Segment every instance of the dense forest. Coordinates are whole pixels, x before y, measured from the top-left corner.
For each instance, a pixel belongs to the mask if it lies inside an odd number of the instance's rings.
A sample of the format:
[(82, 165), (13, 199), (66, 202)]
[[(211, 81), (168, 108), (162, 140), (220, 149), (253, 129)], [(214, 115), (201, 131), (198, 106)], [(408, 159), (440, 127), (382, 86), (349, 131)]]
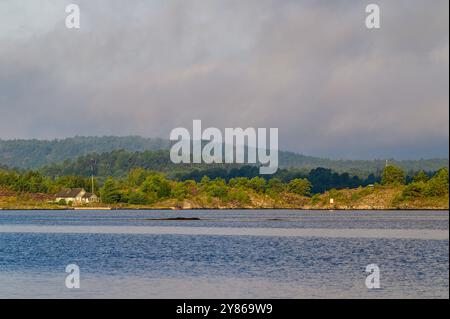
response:
[[(240, 177), (252, 178), (260, 176), (258, 166), (231, 164), (175, 164), (170, 161), (169, 150), (135, 152), (131, 152), (123, 150), (119, 150), (100, 154), (95, 153), (79, 157), (73, 161), (68, 160), (61, 163), (44, 166), (40, 171), (46, 176), (55, 177), (59, 176), (76, 175), (87, 177), (93, 174), (102, 180), (109, 176), (120, 178), (126, 176), (129, 171), (136, 168), (141, 168), (164, 173), (168, 178), (176, 180), (194, 180), (199, 182), (205, 175), (212, 179), (221, 178), (227, 181), (233, 178)], [(272, 175), (260, 175), (264, 179), (277, 178), (284, 182), (297, 178), (307, 178), (313, 185), (312, 193), (319, 193), (331, 189), (352, 188), (376, 183), (381, 181), (381, 168), (378, 173), (361, 174), (345, 172), (340, 173), (328, 168), (318, 167), (313, 169), (301, 168), (282, 168)], [(417, 171), (410, 171), (405, 173), (408, 182)], [(427, 171), (428, 176), (432, 175), (435, 171)]]
[[(163, 140), (131, 136), (129, 137), (78, 137), (52, 141), (22, 140), (0, 141), (0, 171), (10, 171), (9, 167), (17, 167), (14, 172), (20, 176), (16, 185), (28, 184), (22, 180), (31, 180), (31, 191), (41, 192), (60, 187), (90, 186), (88, 177), (95, 175), (97, 185), (103, 185), (109, 176), (119, 180), (127, 177), (132, 171), (139, 169), (160, 173), (166, 178), (173, 181), (193, 181), (199, 184), (205, 176), (212, 180), (220, 179), (228, 183), (237, 178), (245, 178), (249, 180), (262, 177), (267, 183), (272, 179), (288, 184), (294, 180), (309, 180), (311, 194), (323, 193), (331, 189), (353, 188), (381, 183), (382, 173), (386, 162), (381, 160), (367, 161), (334, 161), (285, 152), (280, 153), (280, 168), (275, 175), (259, 175), (259, 170), (256, 165), (230, 164), (175, 164), (170, 161), (169, 150), (170, 144)], [(390, 165), (397, 166), (405, 172), (405, 183), (411, 183), (417, 172), (421, 172), (430, 178), (440, 169), (448, 166), (448, 160), (422, 160), (420, 161), (389, 161)], [(44, 187), (40, 179), (53, 181), (53, 187)], [(24, 191), (28, 187), (16, 186), (18, 190)]]
[[(94, 188), (98, 190), (103, 204), (113, 204), (150, 205), (167, 200), (173, 200), (179, 203), (189, 200), (196, 202), (201, 207), (211, 207), (212, 203), (219, 205), (231, 204), (237, 207), (253, 207), (261, 202), (282, 203), (279, 205), (303, 205), (308, 202), (313, 205), (325, 200), (316, 191), (325, 189), (331, 183), (342, 183), (348, 180), (349, 176), (330, 172), (326, 169), (320, 169), (312, 170), (307, 177), (296, 177), (284, 182), (281, 178), (273, 177), (267, 180), (261, 177), (234, 177), (227, 180), (219, 177), (213, 179), (204, 175), (199, 182), (194, 179), (180, 180), (172, 180), (162, 173), (140, 168), (130, 170), (125, 176), (120, 178), (108, 177), (102, 183), (94, 179)], [(394, 200), (398, 202), (408, 200), (439, 199), (442, 206), (442, 199), (448, 199), (449, 176), (447, 168), (443, 168), (430, 176), (422, 171), (413, 176), (409, 182), (403, 170), (395, 166), (389, 165), (383, 170), (379, 183), (365, 187), (356, 184), (350, 200), (354, 202), (359, 200), (363, 196), (370, 196), (376, 189), (385, 191), (395, 187), (400, 191)], [(49, 177), (35, 171), (20, 172), (0, 169), (0, 190), (12, 191), (19, 194), (54, 194), (62, 189), (83, 187), (89, 191), (91, 187), (91, 180), (87, 177), (71, 175), (67, 176)], [(342, 195), (334, 187), (329, 190), (331, 195), (343, 202)], [(314, 187), (323, 187), (315, 191)], [(65, 201), (58, 205), (67, 205)]]
[[(75, 174), (89, 169), (90, 165), (81, 168), (80, 164), (86, 164), (86, 159), (101, 156), (97, 154), (107, 153), (102, 158), (111, 157), (106, 162), (115, 167), (118, 171), (108, 171), (106, 175), (121, 175), (127, 172), (129, 167), (134, 167), (135, 161), (141, 162), (139, 166), (158, 170), (162, 170), (162, 166), (167, 164), (167, 159), (160, 157), (168, 154), (160, 151), (167, 151), (170, 147), (170, 142), (162, 139), (145, 138), (137, 136), (116, 137), (111, 136), (103, 137), (79, 137), (50, 140), (0, 140), (0, 165), (12, 168), (29, 169), (37, 169), (47, 165), (46, 169), (56, 172), (61, 169), (62, 162), (69, 160), (64, 165)], [(357, 175), (365, 179), (371, 174), (380, 175), (385, 165), (385, 160), (333, 160), (302, 155), (291, 152), (280, 151), (279, 156), (280, 168), (290, 168), (301, 169), (307, 172), (312, 169), (320, 167), (330, 169), (336, 172), (343, 173), (347, 172), (351, 175)], [(424, 160), (414, 160), (402, 161), (388, 160), (392, 164), (398, 166), (411, 175), (421, 170), (432, 172), (444, 167), (448, 167), (448, 159), (428, 159)], [(155, 160), (156, 162), (143, 162), (147, 159)], [(59, 168), (51, 165), (59, 163)], [(143, 154), (133, 155), (136, 151)], [(127, 152), (116, 152), (120, 150)], [(124, 163), (129, 160), (129, 164)]]
[(36, 169), (48, 164), (61, 162), (68, 159), (73, 159), (91, 153), (102, 153), (122, 149), (134, 152), (148, 150), (152, 151), (170, 148), (169, 141), (158, 139), (144, 138), (137, 136), (115, 137), (117, 136), (91, 137), (78, 137), (50, 140), (38, 140), (34, 139), (28, 140), (0, 140), (0, 165), (5, 165), (9, 167), (28, 169)]

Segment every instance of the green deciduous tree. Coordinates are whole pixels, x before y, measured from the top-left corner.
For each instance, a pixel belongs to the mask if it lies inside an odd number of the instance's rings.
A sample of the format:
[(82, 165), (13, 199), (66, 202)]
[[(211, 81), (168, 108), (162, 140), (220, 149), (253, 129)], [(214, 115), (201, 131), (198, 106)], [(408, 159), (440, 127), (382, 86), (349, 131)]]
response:
[(220, 199), (225, 199), (228, 193), (228, 187), (225, 181), (226, 180), (224, 180), (220, 178), (217, 178), (212, 181), (210, 181), (206, 187), (206, 190), (209, 195), (213, 197), (216, 197)]
[(449, 192), (449, 172), (447, 168), (444, 168), (440, 170), (428, 181), (427, 185), (426, 194), (428, 196), (440, 196), (447, 195)]
[(160, 174), (154, 174), (147, 177), (145, 181), (142, 184), (141, 190), (147, 194), (151, 197), (155, 197), (155, 199), (161, 199), (170, 197), (171, 193), (171, 186), (168, 180), (164, 178), (164, 176)]
[(227, 200), (231, 202), (235, 202), (239, 204), (248, 204), (251, 202), (250, 198), (243, 188), (233, 188), (231, 189), (230, 189), (227, 196)]
[[(88, 191), (92, 191), (92, 182), (91, 178), (87, 178), (82, 176), (70, 175), (66, 175), (68, 176), (61, 176), (57, 178), (56, 178), (55, 182), (57, 187), (60, 188), (83, 188)], [(97, 179), (94, 178), (94, 192), (99, 189), (99, 185)]]
[(402, 169), (392, 165), (388, 165), (383, 170), (381, 183), (384, 185), (404, 185), (405, 183), (405, 174)]
[(128, 203), (133, 204), (140, 205), (144, 205), (149, 203), (149, 201), (145, 193), (138, 189), (138, 190), (133, 191), (132, 190), (128, 196)]
[(426, 182), (430, 179), (429, 178), (426, 173), (423, 170), (419, 172), (413, 177), (413, 181), (416, 182)]
[(235, 178), (231, 178), (228, 183), (230, 187), (248, 187), (249, 181), (249, 179), (245, 177), (237, 177)]
[(266, 180), (260, 177), (255, 177), (249, 180), (249, 187), (253, 189), (255, 191), (259, 193), (260, 193), (264, 192), (266, 185)]
[(287, 186), (288, 190), (289, 191), (293, 193), (305, 196), (309, 196), (311, 192), (312, 185), (311, 184), (307, 179), (302, 179), (298, 178), (290, 181)]
[(172, 192), (172, 197), (173, 197), (179, 200), (183, 200), (184, 199), (188, 196), (189, 192), (188, 184), (187, 184), (183, 182), (177, 182), (173, 185)]
[(267, 186), (267, 192), (273, 193), (274, 194), (278, 194), (284, 191), (285, 187), (285, 186), (280, 179), (276, 178), (272, 178), (268, 181)]

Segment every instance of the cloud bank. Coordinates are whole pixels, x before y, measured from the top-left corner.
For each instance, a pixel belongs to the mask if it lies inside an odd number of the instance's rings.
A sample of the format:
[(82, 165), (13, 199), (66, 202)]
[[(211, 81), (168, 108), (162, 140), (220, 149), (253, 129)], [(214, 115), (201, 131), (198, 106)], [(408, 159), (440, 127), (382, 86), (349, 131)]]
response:
[[(218, 127), (279, 127), (280, 148), (308, 154), (338, 158), (375, 158), (379, 157), (414, 158), (448, 157), (449, 127), (449, 30), (448, 1), (405, 0), (377, 1), (381, 8), (381, 30), (367, 30), (364, 23), (366, 3), (353, 1), (235, 0), (221, 1), (183, 0), (125, 1), (114, 0), (76, 1), (3, 0), (0, 5), (0, 138), (56, 138), (77, 135), (136, 135), (167, 138), (174, 127), (192, 127), (192, 119), (201, 119), (204, 125)], [(81, 30), (65, 29), (65, 6), (71, 2), (79, 4), (81, 11)]]

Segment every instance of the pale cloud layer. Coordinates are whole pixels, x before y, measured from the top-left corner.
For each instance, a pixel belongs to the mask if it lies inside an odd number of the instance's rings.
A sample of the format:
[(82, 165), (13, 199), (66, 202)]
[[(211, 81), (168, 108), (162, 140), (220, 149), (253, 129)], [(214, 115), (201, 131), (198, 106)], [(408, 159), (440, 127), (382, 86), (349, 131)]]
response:
[[(261, 0), (178, 0), (141, 1), (97, 0), (82, 1), (44, 0), (1, 0), (0, 5), (0, 138), (49, 138), (79, 135), (138, 135), (168, 138), (171, 129), (179, 126), (192, 127), (192, 119), (201, 119), (203, 125), (219, 127), (279, 127), (281, 148), (308, 154), (344, 158), (394, 157), (403, 158), (448, 157), (449, 123), (449, 21), (447, 0), (417, 0), (374, 1), (381, 6), (381, 30), (365, 29), (365, 1)], [(65, 7), (71, 1), (81, 6), (81, 30), (69, 30), (64, 27)]]

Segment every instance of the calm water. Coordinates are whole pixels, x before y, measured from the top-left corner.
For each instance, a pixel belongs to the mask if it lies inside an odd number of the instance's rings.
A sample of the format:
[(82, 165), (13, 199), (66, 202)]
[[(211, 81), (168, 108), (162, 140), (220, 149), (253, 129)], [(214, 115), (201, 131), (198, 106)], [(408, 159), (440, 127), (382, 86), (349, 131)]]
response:
[[(164, 211), (0, 211), (0, 298), (228, 298), (449, 298), (449, 211), (436, 212), (422, 211), (407, 212), (387, 211), (366, 212), (276, 211), (230, 211), (207, 210), (178, 212)], [(81, 289), (65, 289), (65, 266), (76, 263), (81, 269)], [(381, 289), (369, 289), (365, 286), (366, 266), (375, 263), (381, 268)], [(199, 220), (160, 220), (174, 217), (196, 218)]]

